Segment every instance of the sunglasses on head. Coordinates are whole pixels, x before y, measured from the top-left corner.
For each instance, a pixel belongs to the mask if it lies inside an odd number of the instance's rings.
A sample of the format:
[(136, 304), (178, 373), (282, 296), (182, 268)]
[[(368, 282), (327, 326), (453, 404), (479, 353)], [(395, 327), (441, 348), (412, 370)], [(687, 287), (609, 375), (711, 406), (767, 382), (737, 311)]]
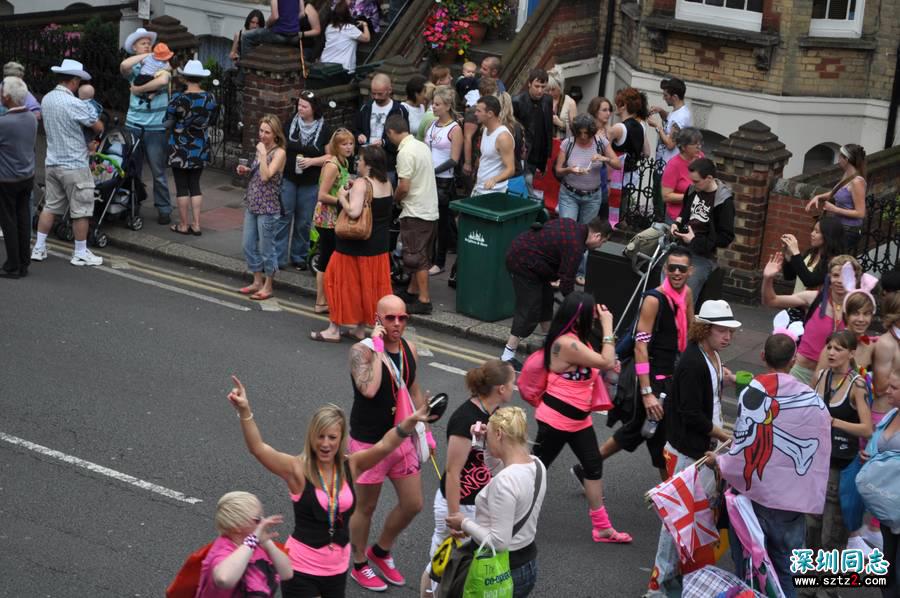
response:
[(407, 322), (409, 318), (409, 314), (387, 314), (380, 317), (387, 322), (395, 322), (403, 323)]
[(667, 264), (667, 271), (671, 273), (678, 272), (683, 273), (687, 273), (690, 266), (682, 264)]

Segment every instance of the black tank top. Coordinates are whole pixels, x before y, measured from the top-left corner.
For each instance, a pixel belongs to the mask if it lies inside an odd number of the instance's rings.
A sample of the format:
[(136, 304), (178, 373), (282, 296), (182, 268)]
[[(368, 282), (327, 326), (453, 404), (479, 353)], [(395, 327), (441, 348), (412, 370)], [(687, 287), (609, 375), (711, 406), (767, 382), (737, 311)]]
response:
[(620, 145), (613, 142), (612, 147), (617, 154), (625, 153), (624, 171), (627, 172), (633, 171), (637, 168), (637, 164), (640, 159), (643, 148), (644, 136), (644, 131), (642, 125), (635, 118), (631, 117), (622, 122), (627, 132), (626, 138), (623, 144)]
[[(843, 393), (843, 399), (836, 405), (830, 404), (834, 397), (832, 387), (833, 378), (831, 370), (826, 370), (823, 376), (824, 380), (824, 386), (821, 395), (832, 417), (851, 423), (860, 423), (858, 411), (852, 406), (849, 396), (859, 376), (854, 371), (850, 374), (837, 392)], [(831, 466), (843, 469), (856, 457), (859, 449), (859, 441), (858, 437), (832, 426), (831, 431), (832, 443)]]
[(390, 227), (392, 219), (393, 201), (393, 196), (373, 197), (372, 202), (372, 232), (368, 240), (347, 240), (336, 237), (336, 250), (344, 255), (357, 256), (374, 256), (387, 253), (390, 249)]
[[(367, 443), (376, 443), (394, 426), (395, 408), (395, 399), (393, 388), (396, 384), (392, 382), (393, 374), (390, 368), (382, 361), (382, 381), (377, 393), (374, 397), (368, 398), (362, 395), (350, 377), (353, 388), (354, 398), (350, 419), (350, 435), (353, 439)], [(384, 352), (398, 368), (402, 368), (403, 378), (408, 388), (415, 383), (417, 369), (414, 355), (406, 341), (401, 339), (401, 352), (396, 353)]]
[(341, 547), (346, 546), (349, 542), (349, 520), (355, 509), (355, 492), (348, 462), (345, 460), (341, 491), (344, 484), (348, 484), (354, 499), (349, 508), (344, 511), (344, 506), (339, 504), (333, 539), (329, 533), (328, 512), (323, 508), (316, 495), (316, 486), (308, 479), (299, 500), (293, 502), (295, 525), (292, 535), (295, 539), (312, 548), (321, 548), (333, 543)]
[(659, 305), (657, 324), (648, 347), (649, 360), (653, 375), (664, 375), (668, 376), (673, 373), (678, 354), (678, 333), (675, 318), (675, 313), (667, 298), (661, 293), (652, 293), (657, 297)]

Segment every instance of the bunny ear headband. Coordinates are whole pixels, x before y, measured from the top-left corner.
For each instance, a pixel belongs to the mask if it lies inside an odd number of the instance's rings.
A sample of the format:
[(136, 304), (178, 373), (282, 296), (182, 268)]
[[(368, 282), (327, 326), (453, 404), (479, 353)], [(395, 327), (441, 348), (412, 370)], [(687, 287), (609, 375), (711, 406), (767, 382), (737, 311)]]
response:
[(787, 310), (781, 310), (773, 319), (773, 329), (772, 334), (784, 334), (793, 340), (795, 345), (804, 332), (804, 326), (803, 322), (798, 320), (792, 322), (790, 315)]
[(878, 282), (877, 278), (867, 273), (862, 274), (859, 286), (857, 287), (855, 271), (851, 262), (846, 262), (841, 269), (841, 279), (846, 292), (843, 304), (843, 313), (846, 314), (847, 302), (851, 295), (857, 293), (863, 293), (870, 301), (873, 308), (873, 313), (877, 308), (877, 303), (871, 292)]

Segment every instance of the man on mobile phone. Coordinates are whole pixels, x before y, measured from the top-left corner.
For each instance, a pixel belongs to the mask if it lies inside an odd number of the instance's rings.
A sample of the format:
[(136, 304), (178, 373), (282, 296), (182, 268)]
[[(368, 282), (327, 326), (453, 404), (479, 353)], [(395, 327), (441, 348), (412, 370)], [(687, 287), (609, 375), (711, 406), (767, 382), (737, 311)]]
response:
[[(425, 398), (416, 378), (418, 357), (415, 345), (402, 337), (408, 321), (406, 304), (400, 297), (388, 295), (380, 299), (376, 307), (376, 322), (370, 338), (355, 344), (350, 351), (350, 360), (354, 399), (350, 417), (349, 448), (351, 453), (366, 449), (379, 441), (382, 436), (413, 410), (424, 404)], [(384, 591), (388, 586), (372, 569), (370, 562), (380, 570), (383, 577), (392, 585), (403, 586), (406, 580), (396, 568), (390, 552), (397, 537), (423, 508), (423, 497), (418, 456), (412, 438), (408, 438), (380, 463), (359, 476), (354, 482), (356, 494), (356, 508), (350, 520), (350, 535), (353, 548), (353, 566), (349, 574), (361, 587), (374, 591)], [(398, 503), (388, 514), (377, 542), (369, 548), (368, 541), (371, 522), (385, 478), (390, 479), (398, 497)], [(429, 430), (429, 445), (434, 447)]]

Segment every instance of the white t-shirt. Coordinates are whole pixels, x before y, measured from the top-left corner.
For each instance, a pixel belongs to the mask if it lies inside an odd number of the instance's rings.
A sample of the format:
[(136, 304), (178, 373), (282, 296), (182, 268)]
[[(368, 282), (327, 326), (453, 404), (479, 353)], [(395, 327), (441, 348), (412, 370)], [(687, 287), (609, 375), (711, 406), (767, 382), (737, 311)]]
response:
[(325, 31), (325, 45), (320, 60), (322, 62), (339, 63), (349, 72), (355, 71), (357, 59), (356, 54), (358, 39), (363, 33), (360, 29), (352, 25), (344, 25), (339, 29), (333, 26), (328, 26)]
[(714, 425), (721, 428), (724, 427), (722, 413), (721, 392), (723, 385), (724, 373), (723, 375), (721, 356), (716, 352), (717, 359), (719, 363), (717, 368), (705, 353), (703, 352), (710, 374), (713, 384), (713, 415), (712, 420)]
[[(680, 130), (692, 126), (692, 115), (687, 105), (685, 103), (682, 107), (671, 112), (664, 124), (664, 130), (666, 135), (670, 135), (673, 129), (673, 125), (676, 124)], [(667, 162), (673, 157), (679, 153), (677, 146), (669, 150), (660, 138), (657, 144), (656, 157)]]
[(374, 140), (378, 139), (382, 139), (384, 132), (384, 126), (387, 118), (393, 107), (394, 100), (390, 100), (385, 106), (381, 106), (376, 102), (372, 102), (372, 111), (370, 119), (370, 134), (368, 142), (370, 143)]
[(405, 106), (408, 112), (408, 120), (410, 133), (414, 135), (418, 132), (421, 122), (426, 112), (425, 105), (418, 106), (414, 106), (406, 102), (402, 102), (402, 105)]

